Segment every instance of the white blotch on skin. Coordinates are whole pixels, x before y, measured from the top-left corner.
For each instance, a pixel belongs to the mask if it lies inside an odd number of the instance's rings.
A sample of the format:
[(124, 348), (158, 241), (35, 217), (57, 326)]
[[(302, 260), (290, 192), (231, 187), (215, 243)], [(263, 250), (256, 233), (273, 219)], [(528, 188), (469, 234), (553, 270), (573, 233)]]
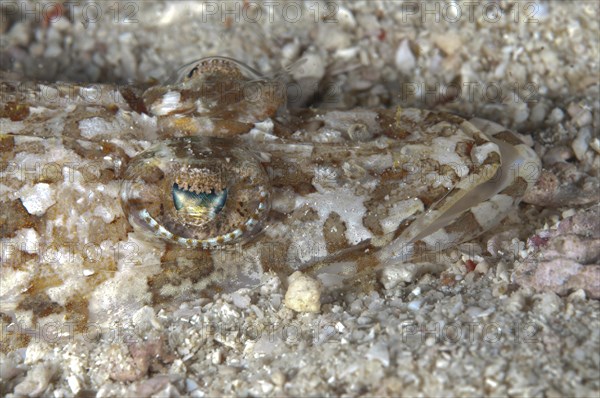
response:
[(435, 137), (430, 148), (432, 148), (431, 157), (442, 165), (449, 165), (461, 179), (468, 174), (469, 170), (467, 166), (456, 152), (456, 145), (457, 143), (456, 138)]
[(436, 231), (422, 238), (422, 241), (426, 243), (428, 249), (438, 250), (442, 250), (448, 247), (458, 243), (459, 239), (461, 238), (462, 234), (450, 234), (446, 232), (444, 228), (441, 228)]
[(296, 199), (296, 208), (308, 205), (318, 212), (321, 227), (332, 211), (338, 213), (341, 219), (346, 225), (346, 238), (350, 244), (354, 245), (371, 238), (373, 234), (361, 223), (367, 210), (364, 206), (364, 197), (356, 196), (353, 190), (349, 189), (342, 189), (334, 191), (322, 193), (316, 192)]
[(111, 223), (115, 219), (116, 215), (114, 209), (110, 209), (104, 206), (97, 206), (94, 210), (94, 215), (100, 217), (107, 224)]
[(401, 222), (415, 213), (424, 211), (424, 205), (422, 201), (417, 198), (411, 198), (411, 199), (400, 201), (394, 204), (390, 210), (387, 217), (381, 221), (381, 226), (385, 234), (395, 231), (397, 229)]
[(491, 142), (489, 142), (482, 145), (475, 146), (471, 152), (471, 158), (474, 164), (479, 165), (483, 164), (483, 162), (487, 159), (490, 154), (495, 152), (500, 154), (500, 151), (497, 145)]
[(101, 117), (92, 117), (92, 118), (81, 120), (78, 124), (81, 134), (84, 138), (92, 139), (99, 135), (113, 135), (119, 132), (124, 130), (127, 126), (119, 121), (123, 118), (118, 118), (114, 120), (109, 121)]
[(254, 124), (254, 127), (247, 133), (241, 136), (241, 138), (246, 139), (251, 142), (259, 141), (263, 140), (270, 141), (274, 141), (278, 139), (278, 137), (272, 134), (274, 126), (272, 119), (268, 118), (263, 121)]
[(19, 198), (29, 214), (40, 216), (44, 214), (48, 208), (56, 203), (56, 194), (55, 189), (46, 183), (39, 183), (32, 186), (27, 185), (19, 191)]
[(163, 95), (162, 100), (151, 105), (150, 110), (154, 115), (161, 116), (166, 115), (178, 109), (178, 107), (180, 104), (181, 96), (180, 92), (176, 91), (169, 91)]

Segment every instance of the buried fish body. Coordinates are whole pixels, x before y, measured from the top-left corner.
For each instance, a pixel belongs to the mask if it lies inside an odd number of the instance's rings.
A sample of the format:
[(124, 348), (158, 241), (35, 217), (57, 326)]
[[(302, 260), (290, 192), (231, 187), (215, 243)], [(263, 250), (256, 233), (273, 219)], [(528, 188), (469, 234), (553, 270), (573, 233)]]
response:
[(237, 61), (223, 57), (210, 57), (188, 64), (169, 82), (144, 89), (131, 86), (22, 83), (0, 81), (3, 90), (0, 139), (2, 222), (2, 312), (16, 314), (30, 323), (66, 317), (78, 324), (129, 314), (144, 305), (160, 305), (190, 294), (209, 294), (217, 290), (256, 285), (267, 271), (286, 275), (298, 269), (316, 273), (328, 268), (350, 275), (383, 264), (413, 261), (418, 253), (444, 249), (475, 238), (502, 220), (539, 176), (540, 159), (515, 134), (494, 123), (479, 119), (466, 120), (453, 114), (408, 108), (287, 111), (284, 87), (279, 79), (268, 79)]

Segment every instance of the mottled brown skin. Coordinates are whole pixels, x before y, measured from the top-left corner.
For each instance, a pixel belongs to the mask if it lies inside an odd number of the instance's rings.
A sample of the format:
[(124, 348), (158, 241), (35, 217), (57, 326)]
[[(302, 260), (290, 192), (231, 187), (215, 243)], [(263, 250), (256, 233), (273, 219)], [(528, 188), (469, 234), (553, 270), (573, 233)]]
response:
[[(0, 82), (0, 150), (3, 217), (0, 235), (3, 245), (2, 272), (5, 284), (0, 295), (2, 319), (20, 319), (26, 329), (51, 321), (72, 320), (81, 331), (89, 321), (102, 323), (130, 315), (142, 305), (171, 306), (194, 297), (243, 286), (256, 286), (265, 272), (275, 272), (283, 277), (300, 268), (317, 276), (335, 266), (348, 271), (341, 279), (354, 275), (354, 284), (346, 282), (346, 287), (373, 285), (373, 270), (382, 265), (415, 260), (415, 254), (443, 249), (477, 236), (500, 220), (537, 177), (522, 168), (510, 169), (515, 159), (540, 165), (513, 134), (491, 124), (473, 123), (448, 113), (399, 108), (393, 109), (338, 111), (303, 110), (291, 114), (284, 109), (285, 99), (280, 81), (261, 78), (254, 71), (230, 59), (215, 57), (188, 66), (175, 81), (143, 90), (131, 86), (51, 84)], [(119, 189), (130, 167), (151, 144), (175, 140), (169, 148), (179, 162), (189, 161), (184, 137), (210, 144), (211, 137), (226, 140), (227, 146), (247, 151), (265, 173), (266, 200), (246, 196), (246, 202), (227, 201), (222, 214), (237, 208), (240, 221), (251, 216), (261, 202), (268, 208), (250, 228), (238, 222), (222, 220), (220, 226), (241, 228), (242, 236), (227, 241), (222, 236), (208, 251), (183, 245), (172, 239), (158, 237), (159, 227), (133, 229), (127, 204), (121, 209)], [(147, 174), (142, 198), (150, 214), (158, 214), (170, 198), (169, 169)], [(222, 150), (215, 150), (211, 161), (233, 175), (240, 165), (227, 159)], [(187, 189), (195, 184), (209, 190), (210, 180), (194, 181), (202, 174), (181, 175), (177, 181)], [(33, 188), (48, 193), (54, 201), (45, 209), (31, 203)], [(512, 170), (516, 177), (494, 182), (492, 178)], [(12, 347), (27, 342), (10, 336), (5, 342)]]

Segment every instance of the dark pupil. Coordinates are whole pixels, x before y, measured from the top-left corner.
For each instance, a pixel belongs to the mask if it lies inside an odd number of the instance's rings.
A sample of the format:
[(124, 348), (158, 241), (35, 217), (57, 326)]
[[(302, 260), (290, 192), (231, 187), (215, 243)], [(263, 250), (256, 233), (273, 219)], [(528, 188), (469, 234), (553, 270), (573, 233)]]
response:
[(196, 66), (189, 72), (187, 77), (190, 78), (192, 77), (194, 73), (198, 71), (198, 67)]
[(214, 188), (210, 193), (198, 193), (179, 188), (178, 184), (174, 183), (172, 190), (172, 195), (175, 208), (179, 211), (183, 209), (190, 214), (207, 214), (211, 217), (213, 217), (223, 209), (227, 198), (227, 188), (220, 192), (215, 192)]

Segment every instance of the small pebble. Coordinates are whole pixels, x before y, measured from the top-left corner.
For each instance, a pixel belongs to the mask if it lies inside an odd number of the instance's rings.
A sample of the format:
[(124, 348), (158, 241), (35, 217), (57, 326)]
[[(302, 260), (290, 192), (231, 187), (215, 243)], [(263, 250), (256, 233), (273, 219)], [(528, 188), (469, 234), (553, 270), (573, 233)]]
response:
[(490, 307), (486, 309), (485, 310), (481, 308), (476, 306), (474, 306), (467, 308), (466, 313), (466, 314), (473, 318), (481, 318), (486, 317), (490, 315), (494, 312), (495, 312), (495, 307)]
[(581, 302), (585, 301), (587, 296), (584, 290), (582, 289), (578, 289), (572, 293), (568, 296), (568, 301), (573, 302)]
[(565, 146), (558, 146), (549, 149), (543, 157), (543, 164), (548, 165), (552, 165), (559, 162), (563, 162), (572, 157), (573, 153), (572, 149)]
[(517, 313), (521, 312), (526, 303), (526, 297), (524, 293), (523, 294), (523, 289), (519, 289), (511, 294), (506, 302), (505, 307), (509, 312), (513, 313)]
[(554, 108), (549, 115), (547, 119), (547, 123), (551, 125), (555, 125), (562, 121), (564, 117), (564, 112), (559, 108)]
[(590, 147), (599, 154), (600, 154), (600, 139), (597, 137), (590, 141)]
[(81, 389), (81, 385), (79, 380), (76, 375), (71, 375), (66, 378), (66, 379), (70, 389), (73, 394), (77, 394), (80, 390)]
[(497, 278), (506, 282), (507, 282), (509, 278), (508, 275), (508, 266), (504, 261), (500, 261), (497, 266), (496, 273), (496, 278)]
[(335, 15), (337, 21), (339, 21), (340, 25), (344, 28), (352, 29), (356, 27), (356, 20), (353, 15), (352, 11), (341, 5), (337, 5), (337, 11)]
[(320, 312), (320, 305), (321, 291), (322, 287), (319, 281), (305, 275), (298, 271), (296, 271), (288, 278), (289, 286), (285, 296), (285, 305), (289, 308), (297, 312), (309, 312), (316, 313)]
[(298, 55), (300, 50), (298, 41), (295, 40), (295, 41), (288, 43), (283, 46), (281, 50), (282, 56), (283, 59), (289, 62), (295, 59)]
[(222, 350), (220, 349), (218, 349), (214, 351), (211, 356), (211, 362), (215, 365), (221, 364), (222, 363), (224, 359), (224, 355)]
[(23, 395), (33, 397), (41, 396), (46, 389), (55, 372), (51, 364), (44, 364), (40, 363), (29, 370), (25, 379), (14, 387), (14, 392), (18, 395)]
[(31, 38), (31, 29), (29, 28), (27, 23), (23, 22), (17, 22), (12, 26), (8, 35), (7, 36), (11, 38), (12, 43), (10, 44), (17, 46), (22, 46), (26, 47), (29, 43)]
[(319, 81), (324, 76), (325, 72), (325, 66), (323, 61), (320, 55), (313, 53), (304, 54), (302, 57), (304, 61), (302, 65), (292, 71), (293, 79), (299, 80), (304, 78), (308, 78), (313, 79)]
[(576, 213), (575, 209), (569, 209), (564, 211), (563, 211), (561, 215), (562, 215), (563, 219), (570, 217), (576, 214)]
[(404, 39), (400, 44), (397, 50), (395, 57), (395, 64), (399, 71), (407, 75), (411, 75), (416, 65), (416, 59), (410, 48), (408, 39)]
[(476, 265), (475, 270), (476, 272), (481, 274), (485, 274), (488, 272), (489, 268), (489, 264), (484, 260), (483, 260)]
[(271, 376), (272, 381), (276, 386), (281, 387), (285, 384), (286, 380), (286, 376), (283, 372), (279, 370), (275, 370)]
[(140, 308), (137, 312), (133, 314), (132, 319), (134, 325), (141, 330), (150, 330), (152, 329), (161, 330), (162, 326), (156, 317), (155, 310), (151, 307), (145, 306)]
[(541, 123), (546, 117), (547, 108), (546, 104), (542, 102), (537, 102), (533, 107), (530, 113), (530, 120), (534, 123)]
[(579, 131), (576, 137), (573, 141), (571, 146), (578, 160), (583, 160), (586, 152), (589, 147), (589, 143), (591, 139), (591, 129), (587, 127), (579, 130)]
[(244, 309), (249, 307), (251, 301), (250, 297), (246, 294), (240, 294), (239, 292), (235, 292), (230, 296), (232, 296), (233, 304), (237, 307), (241, 309)]
[(463, 46), (461, 36), (454, 32), (444, 32), (446, 33), (433, 35), (432, 38), (433, 42), (445, 53), (448, 55), (452, 55), (454, 53)]
[(430, 273), (439, 273), (443, 268), (440, 264), (426, 263), (421, 263), (417, 264), (413, 263), (404, 263), (402, 264), (391, 264), (384, 267), (381, 273), (380, 280), (385, 289), (392, 289), (401, 282), (410, 283), (414, 281), (423, 274)]
[(561, 300), (559, 296), (552, 292), (544, 292), (533, 297), (540, 300), (534, 305), (535, 310), (542, 314), (546, 317), (551, 317), (560, 310), (561, 310), (563, 305)]
[(186, 386), (186, 391), (188, 392), (192, 392), (198, 389), (198, 383), (194, 380), (190, 378), (187, 378), (185, 382)]
[(408, 303), (407, 308), (412, 311), (416, 311), (420, 309), (423, 302), (422, 298), (418, 300), (414, 300)]
[(389, 352), (387, 344), (383, 342), (378, 342), (372, 346), (366, 354), (366, 358), (370, 360), (376, 360), (380, 362), (385, 367), (389, 366), (390, 359), (389, 358)]
[(572, 119), (574, 124), (579, 127), (587, 126), (592, 120), (592, 116), (591, 112), (580, 105), (575, 103), (571, 103), (567, 110)]

